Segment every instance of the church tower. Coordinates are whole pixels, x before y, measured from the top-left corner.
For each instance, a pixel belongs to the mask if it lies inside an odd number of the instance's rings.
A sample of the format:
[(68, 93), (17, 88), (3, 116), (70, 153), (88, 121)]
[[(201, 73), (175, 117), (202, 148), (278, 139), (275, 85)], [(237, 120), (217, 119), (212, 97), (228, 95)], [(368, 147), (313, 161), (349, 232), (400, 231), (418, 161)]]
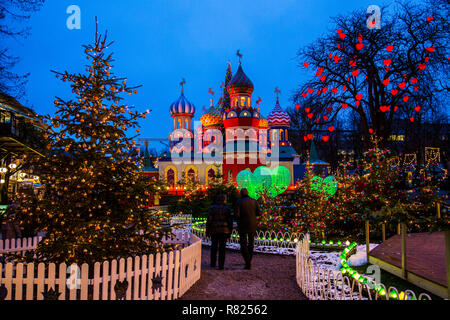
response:
[[(223, 162), (223, 175), (226, 180), (235, 182), (236, 177), (239, 172), (246, 169), (253, 171), (258, 167), (265, 164), (260, 162), (259, 151), (259, 142), (258, 144), (260, 122), (261, 118), (259, 112), (259, 108), (253, 108), (251, 99), (254, 88), (253, 84), (244, 72), (240, 60), (239, 65), (237, 70), (227, 87), (228, 92), (230, 96), (230, 107), (224, 110), (223, 119), (223, 124), (225, 132), (225, 144)], [(241, 56), (238, 50), (238, 56)]]
[(192, 140), (189, 144), (185, 143), (183, 145), (179, 142), (184, 138), (188, 138), (193, 140), (193, 136), (192, 119), (195, 113), (195, 107), (184, 95), (184, 90), (183, 85), (186, 83), (184, 79), (180, 84), (181, 86), (181, 94), (179, 98), (174, 102), (170, 106), (169, 110), (173, 121), (173, 131), (169, 136), (171, 152), (192, 152)]

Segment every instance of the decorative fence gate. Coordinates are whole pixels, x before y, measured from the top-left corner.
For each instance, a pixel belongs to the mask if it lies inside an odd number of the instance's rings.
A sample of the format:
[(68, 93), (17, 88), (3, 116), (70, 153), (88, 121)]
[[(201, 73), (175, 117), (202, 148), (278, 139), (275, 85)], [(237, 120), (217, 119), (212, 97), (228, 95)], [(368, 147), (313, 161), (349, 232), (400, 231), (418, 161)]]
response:
[[(4, 299), (9, 300), (40, 300), (47, 299), (70, 300), (115, 300), (119, 299), (132, 300), (172, 300), (181, 297), (194, 283), (200, 279), (201, 265), (201, 239), (189, 232), (175, 232), (177, 242), (186, 242), (188, 246), (180, 250), (140, 256), (117, 260), (96, 262), (92, 268), (85, 264), (79, 266), (75, 264), (68, 265), (64, 263), (57, 265), (53, 263), (46, 264), (22, 263), (12, 263), (0, 264), (0, 294), (6, 292)], [(33, 249), (39, 240), (38, 238), (0, 241), (0, 254), (9, 253), (18, 253)]]

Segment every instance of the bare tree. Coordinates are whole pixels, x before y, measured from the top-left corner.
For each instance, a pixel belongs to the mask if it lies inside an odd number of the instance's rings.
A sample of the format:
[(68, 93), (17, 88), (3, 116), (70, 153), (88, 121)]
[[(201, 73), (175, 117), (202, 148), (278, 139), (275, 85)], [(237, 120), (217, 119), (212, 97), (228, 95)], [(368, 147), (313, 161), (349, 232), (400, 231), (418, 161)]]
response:
[(359, 10), (348, 15), (332, 18), (335, 28), (327, 34), (298, 52), (299, 66), (315, 73), (310, 80), (302, 85), (293, 97), (293, 101), (300, 106), (311, 129), (334, 124), (343, 110), (347, 108), (357, 115), (361, 129), (360, 133), (366, 146), (372, 133), (382, 138), (383, 143), (387, 143), (396, 123), (400, 119), (404, 119), (416, 125), (425, 118), (428, 113), (438, 112), (448, 95), (448, 84), (444, 82), (449, 72), (448, 44), (449, 36), (448, 1), (431, 1), (427, 4), (396, 3), (392, 8), (382, 8), (381, 29), (369, 29), (366, 24), (367, 16), (365, 10)]
[[(15, 37), (26, 37), (29, 33), (29, 28), (25, 26), (24, 21), (29, 19), (32, 12), (39, 10), (45, 0), (0, 0), (0, 38)], [(17, 74), (12, 71), (11, 70), (19, 60), (18, 56), (11, 55), (7, 48), (0, 48), (0, 92), (10, 94), (16, 97), (23, 94), (26, 81), (28, 74), (22, 75)]]

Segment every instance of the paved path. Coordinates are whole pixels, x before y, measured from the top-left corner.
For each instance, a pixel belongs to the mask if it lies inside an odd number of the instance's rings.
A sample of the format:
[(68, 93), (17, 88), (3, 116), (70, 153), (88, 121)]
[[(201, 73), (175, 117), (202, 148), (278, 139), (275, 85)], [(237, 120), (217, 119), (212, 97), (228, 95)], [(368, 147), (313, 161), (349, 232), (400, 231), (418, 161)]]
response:
[(295, 300), (305, 300), (306, 298), (302, 293), (296, 282), (295, 273), (295, 256), (284, 256), (272, 254), (265, 254), (255, 253), (252, 262), (252, 270), (244, 270), (244, 264), (242, 256), (238, 251), (232, 250), (227, 250), (226, 255), (225, 270), (212, 269), (209, 264), (210, 250), (208, 246), (203, 246), (202, 251), (202, 268), (201, 279), (182, 296), (179, 300)]

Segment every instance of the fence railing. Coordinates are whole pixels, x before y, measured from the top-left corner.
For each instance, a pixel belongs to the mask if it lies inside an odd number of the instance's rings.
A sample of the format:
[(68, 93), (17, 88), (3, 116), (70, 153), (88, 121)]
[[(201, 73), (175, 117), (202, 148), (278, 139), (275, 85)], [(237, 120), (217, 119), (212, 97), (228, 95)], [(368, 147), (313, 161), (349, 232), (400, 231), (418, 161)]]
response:
[[(416, 300), (417, 298), (414, 292), (410, 290), (399, 293), (395, 287), (390, 287), (387, 290), (385, 285), (381, 283), (376, 285), (384, 290), (373, 290), (370, 283), (362, 283), (355, 278), (350, 278), (339, 271), (328, 269), (315, 263), (310, 259), (309, 234), (306, 234), (298, 241), (296, 249), (296, 277), (297, 283), (306, 297), (312, 300), (390, 300)], [(417, 299), (426, 299), (431, 300), (429, 294), (421, 293)], [(380, 292), (385, 293), (380, 296)]]
[[(255, 248), (267, 246), (268, 247), (274, 247), (292, 249), (294, 253), (298, 241), (303, 237), (303, 233), (266, 231), (256, 231), (254, 241)], [(335, 249), (345, 248), (346, 244), (351, 243), (347, 241), (337, 241), (335, 242), (322, 240), (320, 243), (319, 241), (311, 243), (312, 247)], [(206, 236), (205, 221), (201, 221), (192, 223), (192, 232), (204, 240), (204, 242), (209, 242), (210, 238)], [(231, 236), (226, 242), (230, 244), (239, 244), (239, 233), (235, 228), (232, 232)]]
[(39, 237), (35, 236), (37, 237), (22, 238), (14, 239), (10, 239), (0, 240), (0, 255), (7, 253), (23, 254), (27, 251), (32, 250), (36, 247), (38, 243), (42, 238), (43, 237)]
[[(70, 300), (115, 300), (119, 299), (132, 300), (171, 300), (179, 298), (200, 278), (201, 266), (201, 239), (189, 232), (176, 232), (174, 241), (182, 242), (187, 241), (189, 245), (183, 249), (149, 255), (145, 255), (116, 260), (97, 262), (91, 267), (87, 264), (77, 265), (33, 263), (12, 263), (0, 264), (0, 292), (7, 292), (3, 299), (10, 300), (40, 300), (47, 299)], [(0, 242), (0, 253), (14, 253), (26, 251), (33, 248), (35, 239), (32, 238), (31, 245), (28, 239)]]

